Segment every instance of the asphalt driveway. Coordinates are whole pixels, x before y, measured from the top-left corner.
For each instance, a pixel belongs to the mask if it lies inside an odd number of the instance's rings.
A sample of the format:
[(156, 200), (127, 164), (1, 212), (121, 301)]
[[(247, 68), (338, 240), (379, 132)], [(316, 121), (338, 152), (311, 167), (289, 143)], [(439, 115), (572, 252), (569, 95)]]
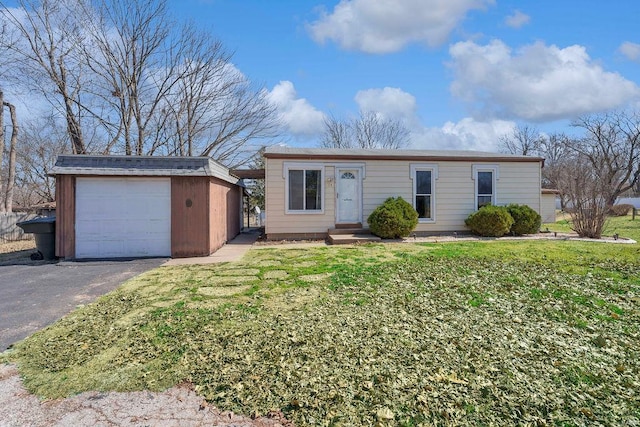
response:
[(139, 260), (111, 261), (72, 262), (49, 263), (41, 262), (30, 265), (0, 265), (0, 352), (6, 350), (9, 346), (59, 319), (80, 305), (90, 303), (100, 296), (112, 291), (125, 281), (141, 273), (157, 267), (164, 263), (167, 259), (137, 259)]

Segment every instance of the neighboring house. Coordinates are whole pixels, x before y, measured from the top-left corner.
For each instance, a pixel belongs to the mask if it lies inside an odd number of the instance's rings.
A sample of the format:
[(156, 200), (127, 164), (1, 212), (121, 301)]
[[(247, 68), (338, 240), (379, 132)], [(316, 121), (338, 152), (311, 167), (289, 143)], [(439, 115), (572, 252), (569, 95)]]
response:
[(39, 216), (46, 217), (54, 217), (56, 209), (56, 202), (54, 201), (52, 202), (46, 202), (38, 204), (22, 207), (14, 207), (13, 212), (19, 212), (32, 213)]
[(410, 202), (419, 213), (419, 224), (414, 232), (419, 235), (424, 235), (466, 231), (464, 220), (483, 204), (505, 205), (511, 203), (525, 204), (542, 213), (541, 170), (544, 158), (468, 151), (314, 149), (281, 147), (266, 148), (265, 186), (266, 202), (266, 233), (268, 239), (297, 238), (321, 238), (327, 236), (328, 230), (338, 227), (367, 227), (366, 220), (370, 213), (387, 198), (399, 196)]
[(52, 173), (56, 178), (57, 217), (56, 222), (56, 256), (67, 258), (170, 257), (206, 256), (212, 253), (239, 233), (242, 225), (242, 205), (243, 185), (241, 180), (230, 173), (228, 169), (207, 157), (90, 156), (86, 155), (63, 155), (58, 158)]

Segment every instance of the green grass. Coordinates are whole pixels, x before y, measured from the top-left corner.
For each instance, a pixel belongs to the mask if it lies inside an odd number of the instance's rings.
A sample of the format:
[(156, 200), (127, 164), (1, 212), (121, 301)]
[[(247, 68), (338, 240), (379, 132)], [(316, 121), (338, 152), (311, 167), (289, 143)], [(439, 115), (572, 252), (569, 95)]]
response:
[[(640, 215), (634, 220), (632, 220), (632, 214), (622, 217), (609, 217), (605, 225), (603, 235), (610, 236), (617, 234), (622, 237), (630, 238), (640, 242)], [(541, 227), (544, 231), (547, 227), (550, 231), (565, 232), (572, 232), (570, 218), (566, 215), (560, 215), (560, 218), (556, 223), (544, 224)]]
[[(0, 358), (18, 364), (26, 386), (39, 395), (50, 398), (72, 395), (87, 390), (161, 390), (187, 380), (197, 392), (222, 409), (252, 415), (280, 409), (298, 425), (489, 425), (530, 424), (569, 425), (639, 423), (640, 413), (636, 392), (640, 387), (640, 250), (639, 246), (565, 241), (481, 241), (426, 244), (380, 244), (316, 248), (251, 250), (242, 262), (207, 266), (162, 267), (135, 278), (113, 292), (26, 339)], [(616, 227), (628, 226), (630, 236), (639, 234), (640, 220), (630, 224), (616, 218)]]

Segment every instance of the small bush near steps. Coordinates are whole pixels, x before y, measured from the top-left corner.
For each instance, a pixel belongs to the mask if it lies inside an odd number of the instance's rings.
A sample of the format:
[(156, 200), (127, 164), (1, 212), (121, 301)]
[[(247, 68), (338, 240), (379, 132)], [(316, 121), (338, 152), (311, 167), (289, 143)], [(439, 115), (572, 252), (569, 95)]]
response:
[(513, 218), (509, 213), (506, 207), (502, 207), (490, 205), (482, 206), (478, 211), (471, 214), (464, 222), (471, 230), (475, 234), (486, 237), (501, 237), (509, 232), (514, 222)]
[(608, 214), (611, 216), (626, 216), (630, 213), (633, 208), (634, 210), (634, 206), (630, 204), (620, 204), (618, 205), (614, 205), (609, 208), (609, 210)]
[(514, 221), (510, 229), (510, 233), (517, 236), (536, 233), (540, 230), (541, 222), (541, 217), (537, 212), (527, 205), (510, 204), (505, 207)]
[(382, 238), (396, 238), (408, 236), (411, 231), (418, 225), (418, 214), (411, 204), (400, 197), (395, 198), (390, 197), (373, 211), (369, 216), (367, 220), (372, 233)]

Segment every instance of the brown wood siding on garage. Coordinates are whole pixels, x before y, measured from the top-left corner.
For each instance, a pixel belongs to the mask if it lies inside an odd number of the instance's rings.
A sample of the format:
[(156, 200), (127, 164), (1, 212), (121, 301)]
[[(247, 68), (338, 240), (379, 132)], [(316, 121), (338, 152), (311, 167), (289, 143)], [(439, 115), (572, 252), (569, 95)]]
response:
[(210, 254), (209, 229), (209, 223), (208, 219), (210, 202), (209, 195), (209, 177), (171, 177), (171, 235), (172, 257), (206, 256)]
[(215, 178), (211, 178), (209, 187), (210, 195), (209, 229), (210, 233), (210, 253), (214, 252), (238, 234), (240, 230), (239, 208), (240, 202), (240, 187), (228, 183)]
[(230, 240), (240, 233), (241, 227), (241, 218), (240, 214), (242, 193), (242, 188), (237, 186), (231, 186), (227, 196), (227, 239)]
[(75, 176), (67, 175), (60, 175), (56, 177), (56, 230), (55, 255), (64, 258), (75, 258)]

